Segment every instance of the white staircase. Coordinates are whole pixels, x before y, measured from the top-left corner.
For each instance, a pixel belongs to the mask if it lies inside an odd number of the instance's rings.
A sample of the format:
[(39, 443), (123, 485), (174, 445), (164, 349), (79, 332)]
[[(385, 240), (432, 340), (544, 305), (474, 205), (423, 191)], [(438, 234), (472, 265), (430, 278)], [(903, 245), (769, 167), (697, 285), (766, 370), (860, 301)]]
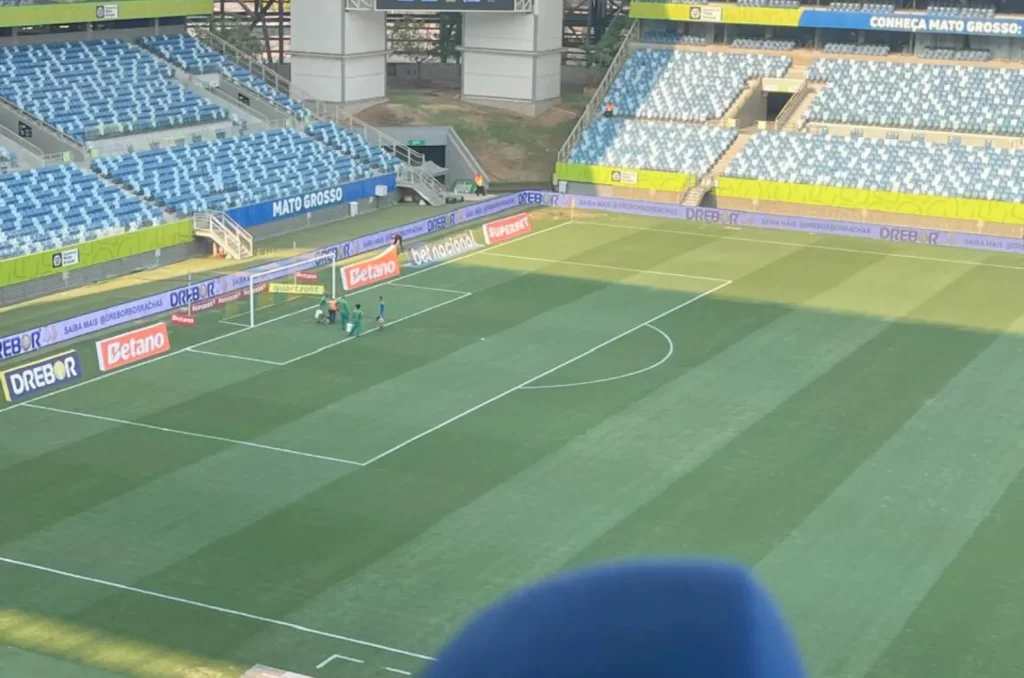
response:
[(681, 198), (680, 203), (687, 206), (699, 206), (707, 192), (715, 186), (718, 178), (728, 167), (754, 135), (753, 131), (745, 130), (740, 132), (733, 142), (719, 158), (708, 173), (701, 177), (697, 184), (686, 191)]
[(194, 234), (198, 237), (202, 237), (210, 240), (222, 250), (228, 258), (239, 260), (252, 257), (254, 251), (252, 235), (224, 213), (204, 213), (194, 216)]

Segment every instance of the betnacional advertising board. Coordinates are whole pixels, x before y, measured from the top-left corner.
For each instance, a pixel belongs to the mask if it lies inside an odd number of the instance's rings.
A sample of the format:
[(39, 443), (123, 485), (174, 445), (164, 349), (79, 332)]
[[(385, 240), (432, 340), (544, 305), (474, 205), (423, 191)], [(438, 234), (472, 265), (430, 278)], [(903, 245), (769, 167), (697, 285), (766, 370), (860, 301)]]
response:
[(629, 13), (631, 18), (676, 21), (766, 25), (792, 27), (967, 35), (1017, 37), (1024, 36), (1024, 20), (1010, 17), (963, 18), (929, 15), (924, 12), (903, 12), (875, 13), (867, 11), (836, 11), (811, 7), (793, 8), (740, 6), (734, 3), (717, 3), (695, 4), (652, 2), (632, 2)]

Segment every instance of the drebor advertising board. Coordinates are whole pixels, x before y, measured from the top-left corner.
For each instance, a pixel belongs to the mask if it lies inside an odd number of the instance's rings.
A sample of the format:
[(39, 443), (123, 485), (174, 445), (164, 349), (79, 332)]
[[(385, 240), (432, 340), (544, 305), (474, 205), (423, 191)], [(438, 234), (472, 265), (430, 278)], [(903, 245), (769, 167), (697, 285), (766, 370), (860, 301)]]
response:
[(64, 386), (82, 378), (81, 364), (77, 351), (71, 350), (23, 364), (0, 372), (0, 382), (5, 400), (9, 402), (16, 402), (32, 396), (38, 395), (55, 386)]
[(232, 209), (226, 213), (242, 227), (248, 228), (340, 205), (374, 196), (376, 186), (384, 184), (389, 192), (396, 189), (396, 174), (388, 174), (284, 198)]

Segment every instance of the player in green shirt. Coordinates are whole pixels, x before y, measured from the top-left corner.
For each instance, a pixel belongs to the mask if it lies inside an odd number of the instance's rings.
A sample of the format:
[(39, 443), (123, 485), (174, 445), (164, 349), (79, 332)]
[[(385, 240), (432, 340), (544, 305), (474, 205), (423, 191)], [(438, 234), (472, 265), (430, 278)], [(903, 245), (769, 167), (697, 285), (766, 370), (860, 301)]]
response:
[(360, 336), (363, 318), (363, 312), (360, 304), (357, 303), (352, 317), (351, 331), (349, 333), (350, 336), (356, 337)]
[(327, 309), (329, 301), (327, 294), (325, 292), (319, 300), (318, 308), (315, 314), (315, 317), (317, 324), (322, 324), (327, 322)]
[(338, 299), (340, 312), (341, 327), (347, 331), (350, 318), (350, 309), (347, 300), (343, 295)]

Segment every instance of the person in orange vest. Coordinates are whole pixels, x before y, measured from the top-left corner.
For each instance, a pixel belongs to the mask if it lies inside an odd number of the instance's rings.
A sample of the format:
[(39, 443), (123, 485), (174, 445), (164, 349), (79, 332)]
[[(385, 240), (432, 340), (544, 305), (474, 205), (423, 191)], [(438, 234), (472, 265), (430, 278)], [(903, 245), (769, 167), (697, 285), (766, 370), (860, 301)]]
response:
[(485, 191), (484, 178), (481, 173), (477, 173), (474, 177), (474, 183), (476, 187), (476, 195), (481, 196), (485, 196)]
[(328, 324), (334, 324), (336, 321), (338, 313), (338, 300), (335, 298), (331, 298), (328, 303)]
[(615, 106), (613, 102), (609, 101), (604, 104), (604, 117), (613, 117), (615, 110)]

